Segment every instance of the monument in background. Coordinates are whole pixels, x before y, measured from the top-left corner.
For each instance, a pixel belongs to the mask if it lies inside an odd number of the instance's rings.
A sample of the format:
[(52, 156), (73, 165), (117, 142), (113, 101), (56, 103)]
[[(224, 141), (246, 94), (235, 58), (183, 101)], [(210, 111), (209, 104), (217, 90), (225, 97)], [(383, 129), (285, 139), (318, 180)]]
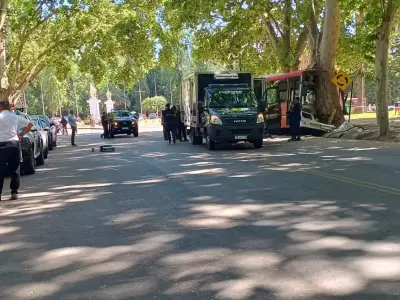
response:
[(99, 107), (99, 103), (101, 102), (97, 97), (97, 90), (94, 84), (92, 82), (90, 85), (90, 97), (88, 101), (86, 102), (89, 104), (89, 108), (90, 114), (94, 118), (95, 122), (99, 122), (101, 119), (100, 111)]
[(107, 113), (111, 112), (114, 108), (114, 103), (116, 102), (112, 101), (111, 96), (112, 96), (110, 91), (108, 89), (106, 94), (107, 98), (107, 101), (105, 101), (106, 109)]

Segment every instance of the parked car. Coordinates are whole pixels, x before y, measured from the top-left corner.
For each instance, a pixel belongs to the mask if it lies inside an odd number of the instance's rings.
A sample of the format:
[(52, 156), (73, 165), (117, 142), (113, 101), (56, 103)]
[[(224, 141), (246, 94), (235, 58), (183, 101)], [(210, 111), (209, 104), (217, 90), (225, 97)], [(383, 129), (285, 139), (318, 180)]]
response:
[(111, 117), (110, 138), (114, 138), (115, 135), (119, 134), (123, 134), (132, 135), (132, 133), (135, 138), (139, 135), (139, 125), (138, 120), (133, 117), (131, 113), (127, 110), (115, 110), (111, 112)]
[(43, 149), (43, 153), (44, 159), (47, 159), (49, 152), (49, 144), (50, 146), (49, 140), (48, 129), (46, 132), (46, 126), (45, 122), (41, 119), (33, 119), (32, 117), (35, 126), (40, 136), (41, 140), (41, 144)]
[(33, 120), (41, 119), (44, 123), (44, 130), (47, 131), (48, 137), (48, 147), (50, 151), (54, 149), (53, 148), (57, 146), (57, 145), (58, 125), (55, 119), (49, 119), (47, 116), (43, 115), (33, 115), (35, 116), (31, 116)]
[[(22, 151), (21, 160), (21, 169), (22, 173), (27, 174), (35, 174), (36, 165), (43, 165), (45, 162), (44, 157), (44, 153), (43, 149), (42, 140), (35, 126), (33, 126), (30, 132), (24, 135), (21, 141), (21, 153)], [(28, 120), (34, 124), (34, 122), (26, 113), (16, 110), (15, 113)], [(19, 129), (22, 130), (22, 128)]]

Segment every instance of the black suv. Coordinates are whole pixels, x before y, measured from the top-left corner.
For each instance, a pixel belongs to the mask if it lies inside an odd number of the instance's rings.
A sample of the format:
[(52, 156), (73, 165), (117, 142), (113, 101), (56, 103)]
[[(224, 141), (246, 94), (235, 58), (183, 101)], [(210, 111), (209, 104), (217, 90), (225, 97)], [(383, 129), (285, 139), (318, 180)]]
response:
[(128, 110), (114, 110), (111, 112), (110, 133), (110, 138), (114, 138), (115, 135), (119, 134), (123, 134), (132, 135), (132, 133), (134, 137), (138, 137), (139, 133), (139, 129), (138, 120), (135, 118), (133, 116)]
[[(36, 127), (34, 126), (29, 133), (25, 134), (21, 141), (21, 149), (22, 153), (21, 160), (21, 170), (23, 174), (35, 174), (36, 165), (43, 165), (45, 162), (43, 145), (42, 140), (38, 132)], [(15, 111), (15, 115), (16, 114), (28, 120), (34, 125), (34, 122), (26, 113), (19, 111)], [(22, 130), (22, 128), (19, 129)]]

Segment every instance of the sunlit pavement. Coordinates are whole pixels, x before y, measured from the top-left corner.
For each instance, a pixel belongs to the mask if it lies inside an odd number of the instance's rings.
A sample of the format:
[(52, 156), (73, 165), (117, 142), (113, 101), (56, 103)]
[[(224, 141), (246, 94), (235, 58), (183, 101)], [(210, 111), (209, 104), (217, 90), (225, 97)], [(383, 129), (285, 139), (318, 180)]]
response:
[(319, 139), (306, 139), (301, 142), (288, 143), (284, 137), (266, 141), (263, 149), (258, 150), (248, 146), (223, 147), (211, 152), (203, 146), (193, 146), (187, 143), (167, 144), (161, 137), (160, 126), (142, 126), (140, 138), (122, 136), (110, 141), (117, 151), (113, 153), (100, 153), (97, 148), (105, 142), (95, 133), (81, 131), (77, 138), (78, 148), (69, 147), (68, 137), (62, 137), (59, 147), (50, 154), (45, 166), (38, 168), (35, 175), (22, 177), (21, 200), (0, 202), (0, 299), (55, 299), (175, 299), (235, 299), (329, 299), (400, 299), (400, 228), (399, 145)]

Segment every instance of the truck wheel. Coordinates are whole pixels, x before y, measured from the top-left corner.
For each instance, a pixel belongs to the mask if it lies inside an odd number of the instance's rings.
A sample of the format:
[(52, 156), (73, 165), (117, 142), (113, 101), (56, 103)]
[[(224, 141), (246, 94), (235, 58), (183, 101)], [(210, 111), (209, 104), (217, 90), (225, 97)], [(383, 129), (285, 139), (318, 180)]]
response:
[(44, 151), (42, 148), (39, 155), (36, 159), (36, 164), (39, 165), (43, 165), (45, 164)]
[(31, 150), (28, 155), (27, 157), (24, 157), (23, 162), (23, 173), (26, 175), (30, 175), (35, 173), (35, 160), (33, 150)]
[(263, 144), (263, 139), (258, 139), (260, 140), (255, 140), (253, 143), (254, 147), (257, 148), (262, 148)]
[(206, 140), (207, 142), (207, 148), (210, 150), (215, 150), (216, 142), (212, 140), (207, 136)]
[(113, 138), (115, 137), (113, 132), (110, 133), (110, 138), (114, 139)]
[(195, 132), (194, 128), (191, 128), (190, 133), (190, 138), (192, 145), (197, 145), (197, 137), (195, 136)]
[(197, 145), (202, 145), (203, 143), (203, 137), (201, 136), (196, 136), (197, 141)]
[(134, 133), (134, 137), (138, 137), (139, 135), (139, 131), (138, 133), (139, 130), (137, 129), (139, 128), (135, 129)]

